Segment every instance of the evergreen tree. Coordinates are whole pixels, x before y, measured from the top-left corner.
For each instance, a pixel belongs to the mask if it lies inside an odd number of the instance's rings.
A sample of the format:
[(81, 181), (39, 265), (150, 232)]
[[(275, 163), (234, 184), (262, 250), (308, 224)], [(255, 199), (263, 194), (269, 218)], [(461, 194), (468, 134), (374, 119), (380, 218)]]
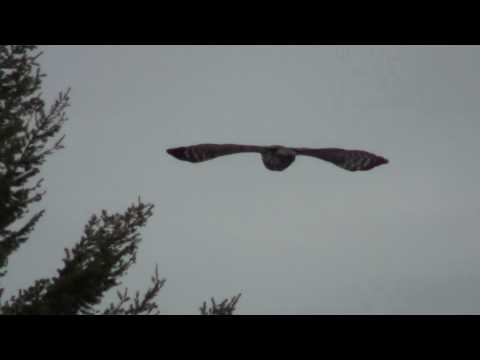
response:
[[(69, 90), (60, 93), (52, 105), (47, 108), (42, 98), (41, 90), (43, 74), (37, 61), (41, 54), (34, 45), (0, 45), (0, 279), (5, 275), (9, 256), (21, 247), (28, 239), (45, 210), (28, 215), (32, 204), (41, 201), (45, 193), (42, 189), (42, 178), (37, 178), (41, 166), (51, 154), (61, 149), (64, 135), (59, 134), (67, 118), (65, 111), (70, 104)], [(135, 262), (140, 236), (139, 230), (146, 224), (153, 211), (153, 205), (139, 200), (123, 213), (110, 214), (104, 209), (100, 215), (93, 215), (85, 227), (83, 236), (72, 249), (66, 249), (63, 264), (54, 278), (36, 280), (33, 285), (0, 304), (0, 314), (149, 314), (158, 313), (158, 305), (153, 301), (166, 282), (160, 278), (156, 269), (151, 279), (152, 284), (141, 297), (138, 291), (132, 299), (126, 290), (117, 292), (119, 302), (110, 304), (104, 311), (95, 309), (106, 292), (120, 284), (119, 279)], [(217, 305), (212, 298), (212, 307), (207, 310), (205, 302), (200, 310), (202, 314), (233, 315), (238, 296)], [(0, 301), (3, 292), (0, 286)]]
[(241, 294), (236, 295), (238, 296), (233, 296), (230, 300), (226, 299), (222, 302), (220, 304), (216, 304), (214, 298), (211, 298), (211, 304), (210, 308), (207, 308), (207, 304), (205, 301), (200, 309), (200, 313), (203, 315), (233, 315), (237, 304), (241, 295)]

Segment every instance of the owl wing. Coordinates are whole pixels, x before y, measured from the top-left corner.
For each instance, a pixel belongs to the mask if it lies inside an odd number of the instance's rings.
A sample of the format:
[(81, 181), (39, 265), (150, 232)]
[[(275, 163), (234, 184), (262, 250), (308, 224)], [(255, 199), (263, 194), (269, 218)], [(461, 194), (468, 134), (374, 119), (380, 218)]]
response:
[(228, 144), (199, 144), (197, 145), (185, 146), (167, 149), (167, 153), (180, 160), (187, 161), (194, 163), (206, 161), (222, 156), (239, 153), (254, 152), (262, 152), (265, 148), (261, 146), (246, 145)]
[(306, 148), (295, 148), (297, 155), (303, 155), (318, 158), (329, 162), (344, 169), (351, 171), (366, 171), (383, 164), (387, 164), (389, 161), (383, 157), (361, 150), (349, 150), (337, 148), (320, 148), (316, 149)]

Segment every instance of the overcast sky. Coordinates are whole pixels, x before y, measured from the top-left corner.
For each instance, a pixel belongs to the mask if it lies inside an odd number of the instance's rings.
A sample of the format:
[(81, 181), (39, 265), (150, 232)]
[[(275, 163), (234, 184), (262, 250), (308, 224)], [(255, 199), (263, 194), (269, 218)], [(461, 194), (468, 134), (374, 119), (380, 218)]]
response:
[[(145, 290), (156, 263), (167, 281), (157, 300), (163, 314), (197, 314), (200, 304), (212, 296), (219, 300), (242, 292), (237, 314), (441, 314), (480, 313), (479, 165), (480, 141), (480, 47), (451, 46), (46, 46), (40, 63), (48, 76), (44, 82), (44, 95), (51, 101), (61, 89), (72, 86), (69, 121), (65, 126), (66, 148), (50, 158), (43, 168), (47, 192), (42, 205), (47, 211), (30, 240), (11, 258), (5, 284), (7, 297), (40, 277), (51, 277), (62, 264), (63, 248), (76, 244), (90, 215), (102, 209), (122, 211), (139, 197), (155, 204), (154, 215), (143, 230), (138, 259), (122, 283), (131, 290)], [(167, 156), (165, 148), (207, 142), (365, 149), (388, 158), (390, 163), (367, 172), (352, 173), (320, 160), (302, 157), (283, 172), (267, 171), (258, 154), (239, 154), (195, 165)]]

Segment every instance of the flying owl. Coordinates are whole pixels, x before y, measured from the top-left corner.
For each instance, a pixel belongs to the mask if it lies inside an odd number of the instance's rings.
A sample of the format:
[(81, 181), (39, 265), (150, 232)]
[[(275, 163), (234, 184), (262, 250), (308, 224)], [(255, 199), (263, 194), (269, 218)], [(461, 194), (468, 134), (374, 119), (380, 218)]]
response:
[(361, 150), (349, 150), (338, 148), (294, 148), (277, 145), (267, 146), (244, 145), (230, 144), (197, 144), (199, 145), (185, 146), (167, 149), (167, 153), (180, 160), (186, 161), (194, 163), (206, 161), (222, 156), (240, 153), (260, 153), (264, 165), (268, 170), (275, 171), (283, 171), (293, 163), (297, 155), (303, 155), (317, 158), (331, 163), (346, 170), (353, 171), (366, 171), (383, 164), (387, 164), (388, 160), (383, 157)]

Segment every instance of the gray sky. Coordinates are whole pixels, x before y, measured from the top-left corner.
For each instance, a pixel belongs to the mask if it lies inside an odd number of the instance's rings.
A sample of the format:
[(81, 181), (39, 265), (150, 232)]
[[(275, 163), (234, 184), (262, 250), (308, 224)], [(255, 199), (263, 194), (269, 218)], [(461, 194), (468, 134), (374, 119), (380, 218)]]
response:
[[(480, 151), (480, 47), (453, 46), (47, 46), (41, 61), (45, 73), (44, 92), (49, 100), (68, 86), (72, 87), (72, 106), (68, 111), (66, 148), (49, 159), (43, 170), (47, 194), (41, 206), (48, 209), (29, 242), (11, 258), (5, 283), (7, 296), (41, 277), (51, 277), (62, 264), (63, 249), (77, 242), (90, 215), (102, 209), (122, 211), (139, 196), (155, 205), (155, 213), (144, 230), (138, 260), (122, 283), (131, 290), (145, 290), (156, 263), (167, 282), (157, 301), (163, 314), (197, 314), (200, 304), (214, 295), (219, 300), (242, 292), (238, 314), (355, 314), (480, 313), (480, 243), (477, 235), (480, 210), (478, 155)], [(258, 154), (240, 154), (199, 164), (178, 161), (165, 153), (165, 148), (204, 142), (359, 148), (387, 157), (390, 163), (367, 172), (351, 173), (317, 159), (300, 157), (283, 173), (265, 170)]]

